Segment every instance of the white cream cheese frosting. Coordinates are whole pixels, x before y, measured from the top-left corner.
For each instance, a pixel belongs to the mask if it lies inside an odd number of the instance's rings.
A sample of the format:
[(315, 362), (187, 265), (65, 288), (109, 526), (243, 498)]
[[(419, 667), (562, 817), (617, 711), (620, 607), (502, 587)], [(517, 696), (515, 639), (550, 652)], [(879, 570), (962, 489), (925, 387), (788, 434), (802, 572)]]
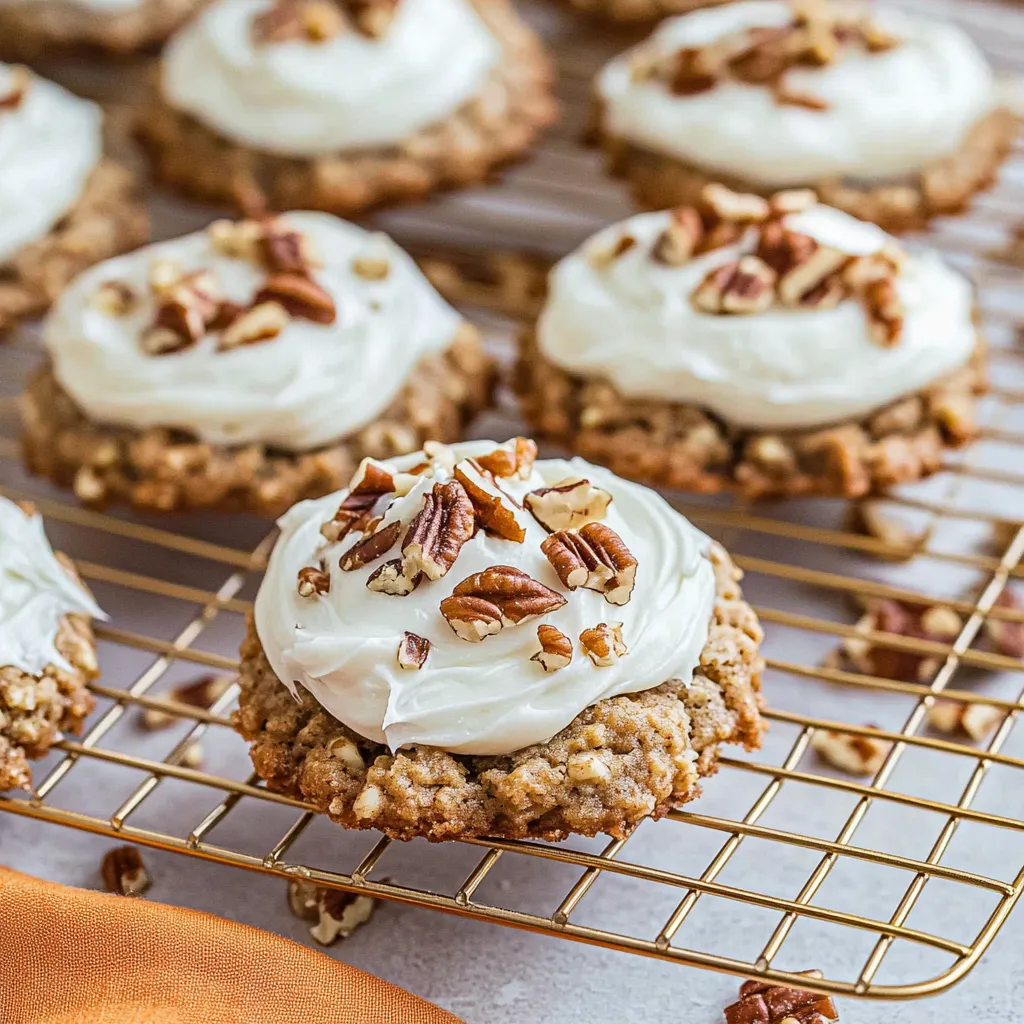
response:
[[(754, 248), (745, 242), (717, 249), (674, 267), (651, 259), (651, 246), (670, 221), (668, 212), (639, 215), (611, 228), (563, 260), (551, 273), (548, 301), (538, 323), (538, 343), (545, 357), (577, 375), (605, 377), (625, 396), (701, 405), (735, 426), (754, 429), (804, 428), (858, 418), (966, 364), (977, 342), (972, 317), (973, 294), (969, 282), (929, 251), (907, 257), (894, 283), (903, 306), (903, 328), (899, 342), (886, 348), (872, 339), (864, 306), (851, 298), (828, 310), (773, 308), (752, 315), (726, 316), (701, 312), (692, 305), (691, 295), (709, 271)], [(890, 240), (881, 229), (823, 205), (784, 218), (787, 227), (851, 255), (872, 255)], [(606, 267), (595, 266), (586, 253), (604, 237), (615, 239), (626, 233), (638, 243)]]
[[(56, 84), (30, 74), (22, 99), (16, 106), (0, 109), (0, 264), (47, 233), (77, 202), (89, 177), (102, 156), (102, 114), (95, 104), (75, 97)], [(19, 70), (0, 63), (0, 98), (8, 96), (18, 85)]]
[[(462, 319), (443, 301), (406, 253), (388, 239), (321, 212), (292, 212), (281, 219), (311, 243), (321, 265), (311, 275), (332, 297), (338, 312), (335, 322), (327, 325), (293, 317), (277, 337), (221, 352), (211, 332), (187, 350), (159, 356), (145, 354), (139, 340), (156, 315), (156, 300), (147, 288), (151, 267), (156, 260), (170, 260), (186, 271), (213, 270), (228, 300), (246, 305), (267, 276), (253, 261), (226, 256), (214, 244), (209, 230), (154, 244), (88, 269), (69, 286), (46, 318), (43, 335), (58, 381), (93, 420), (139, 428), (162, 426), (181, 428), (213, 444), (236, 445), (257, 442), (299, 452), (330, 443), (369, 423), (389, 405), (421, 358), (449, 347)], [(120, 317), (95, 306), (91, 300), (103, 283), (112, 281), (124, 283), (138, 299), (135, 309)], [(390, 269), (385, 278), (372, 281), (354, 271), (353, 260), (366, 253), (385, 257)]]
[(269, 7), (267, 0), (217, 0), (170, 41), (162, 61), (162, 89), (167, 102), (233, 140), (264, 151), (308, 158), (363, 147), (398, 144), (423, 127), (445, 119), (477, 94), (500, 57), (500, 45), (468, 0), (400, 0), (393, 23), (379, 39), (350, 30), (324, 42), (292, 41), (269, 43), (254, 42), (252, 27), (254, 17)]
[(50, 664), (66, 669), (70, 667), (54, 646), (61, 619), (69, 613), (81, 613), (97, 619), (106, 617), (86, 590), (74, 580), (56, 558), (45, 535), (41, 516), (27, 514), (10, 500), (0, 497), (0, 667), (13, 666), (30, 675), (37, 676)]
[[(825, 67), (791, 69), (784, 78), (788, 89), (825, 100), (829, 109), (817, 110), (779, 104), (768, 87), (731, 80), (720, 82), (711, 90), (688, 96), (674, 95), (661, 81), (633, 81), (629, 52), (611, 61), (600, 73), (595, 87), (604, 104), (604, 130), (650, 150), (767, 187), (780, 188), (838, 176), (867, 180), (904, 176), (957, 149), (969, 128), (995, 105), (993, 77), (982, 53), (963, 31), (951, 23), (872, 6), (872, 19), (899, 39), (899, 44), (885, 54), (849, 51)], [(668, 19), (642, 47), (651, 54), (666, 57), (685, 47), (701, 47), (740, 30), (787, 25), (793, 12), (783, 0), (744, 0)]]
[[(613, 495), (603, 522), (619, 534), (638, 562), (634, 589), (628, 603), (614, 606), (593, 590), (566, 591), (540, 547), (549, 533), (527, 512), (520, 517), (527, 535), (521, 544), (480, 531), (464, 545), (448, 574), (401, 597), (368, 591), (367, 576), (387, 557), (356, 571), (344, 572), (337, 565), (350, 540), (326, 547), (319, 527), (332, 516), (345, 492), (298, 504), (279, 521), (281, 532), (255, 603), (256, 630), (274, 672), (290, 687), (304, 686), (329, 713), (366, 738), (392, 747), (424, 744), (463, 754), (502, 754), (549, 739), (591, 704), (612, 696), (648, 689), (674, 677), (689, 682), (705, 645), (715, 598), (714, 572), (707, 556), (709, 540), (654, 492), (578, 459), (537, 461), (527, 479), (501, 479), (501, 489), (519, 502), (527, 492), (580, 476)], [(568, 599), (559, 609), (472, 643), (455, 635), (438, 608), (461, 580), (497, 564), (515, 566)], [(597, 666), (575, 644), (581, 632), (596, 625), (620, 621), (628, 653), (610, 666)], [(438, 458), (405, 496), (395, 500), (383, 522), (411, 520), (434, 483), (450, 480), (452, 460)], [(568, 666), (548, 673), (531, 657), (539, 650), (537, 625), (553, 624), (574, 642), (576, 651)], [(297, 594), (296, 574), (323, 555), (330, 572), (330, 591), (308, 599)], [(395, 653), (406, 630), (428, 639), (432, 646), (423, 668), (411, 671), (398, 666)], [(469, 442), (452, 446), (455, 461), (494, 451), (495, 442)], [(422, 453), (387, 463), (402, 470), (422, 462)]]

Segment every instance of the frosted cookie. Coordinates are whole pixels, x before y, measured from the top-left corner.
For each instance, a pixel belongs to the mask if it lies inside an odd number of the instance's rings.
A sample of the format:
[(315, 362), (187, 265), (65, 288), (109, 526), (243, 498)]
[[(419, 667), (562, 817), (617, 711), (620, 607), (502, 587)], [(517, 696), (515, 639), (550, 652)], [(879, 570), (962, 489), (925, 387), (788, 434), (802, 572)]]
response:
[(106, 618), (75, 573), (69, 561), (51, 550), (39, 515), (0, 496), (0, 791), (31, 786), (30, 758), (42, 757), (61, 736), (61, 729), (77, 733), (95, 703), (86, 686), (98, 673), (91, 618)]
[(662, 815), (697, 795), (699, 778), (714, 771), (719, 743), (759, 744), (760, 625), (737, 587), (738, 573), (728, 556), (655, 493), (580, 460), (534, 461), (536, 445), (521, 437), (504, 445), (477, 441), (447, 447), (434, 445), (403, 459), (362, 464), (346, 491), (295, 506), (279, 522), (281, 533), (258, 594), (242, 656), (237, 727), (251, 743), (252, 763), (272, 788), (307, 799), (347, 828), (376, 828), (395, 838), (445, 840), (484, 835), (561, 839), (571, 833), (625, 835), (644, 817)]
[(910, 254), (881, 229), (817, 202), (812, 191), (785, 191), (768, 200), (708, 185), (698, 205), (639, 215), (599, 233), (553, 269), (547, 301), (535, 330), (524, 338), (517, 383), (525, 416), (538, 432), (626, 477), (699, 491), (738, 490), (751, 497), (813, 493), (852, 497), (928, 475), (940, 466), (945, 446), (961, 446), (975, 437), (975, 396), (985, 389), (983, 345), (974, 322), (972, 286), (931, 251)]
[(97, 50), (118, 54), (138, 52), (158, 45), (198, 10), (206, 0), (0, 0), (0, 57), (9, 60), (29, 60), (51, 56), (62, 51)]
[(477, 332), (440, 298), (405, 252), (384, 235), (372, 234), (325, 213), (295, 212), (273, 219), (216, 222), (204, 231), (153, 245), (90, 269), (70, 285), (44, 323), (43, 340), (51, 361), (34, 376), (22, 401), (24, 454), (29, 468), (73, 489), (82, 502), (99, 505), (114, 501), (162, 511), (198, 508), (277, 515), (302, 498), (328, 493), (345, 484), (364, 455), (383, 457), (419, 448), (426, 438), (456, 440), (470, 417), (490, 402), (493, 362), (483, 353)]
[(86, 267), (142, 242), (149, 224), (137, 198), (134, 175), (103, 155), (102, 114), (97, 106), (22, 68), (0, 64), (0, 337), (23, 318), (43, 312), (72, 277)]
[(721, 181), (739, 191), (761, 193), (812, 185), (825, 202), (894, 231), (922, 224), (935, 214), (956, 212), (993, 178), (1018, 129), (1017, 117), (999, 105), (991, 71), (982, 53), (960, 28), (945, 22), (879, 7), (865, 8), (821, 0), (787, 3), (777, 0), (745, 0), (667, 20), (648, 39), (606, 65), (595, 81), (595, 134), (606, 152), (610, 172), (626, 179), (643, 208), (658, 209), (696, 201), (704, 184)]
[(382, 203), (421, 198), (436, 190), (480, 182), (499, 164), (524, 154), (540, 128), (553, 120), (549, 62), (536, 36), (520, 21), (507, 0), (218, 0), (171, 41), (164, 54), (154, 99), (138, 127), (158, 178), (186, 194), (252, 209), (318, 208), (345, 215)]

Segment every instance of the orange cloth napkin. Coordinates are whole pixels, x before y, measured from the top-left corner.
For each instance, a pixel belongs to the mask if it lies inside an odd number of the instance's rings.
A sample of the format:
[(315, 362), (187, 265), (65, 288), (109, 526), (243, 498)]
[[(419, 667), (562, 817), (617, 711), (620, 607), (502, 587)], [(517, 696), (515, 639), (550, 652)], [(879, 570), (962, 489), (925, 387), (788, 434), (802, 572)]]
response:
[(406, 991), (281, 937), (207, 914), (135, 899), (66, 887), (0, 868), (0, 1023), (5, 1024), (275, 1024), (461, 1024), (456, 1017)]

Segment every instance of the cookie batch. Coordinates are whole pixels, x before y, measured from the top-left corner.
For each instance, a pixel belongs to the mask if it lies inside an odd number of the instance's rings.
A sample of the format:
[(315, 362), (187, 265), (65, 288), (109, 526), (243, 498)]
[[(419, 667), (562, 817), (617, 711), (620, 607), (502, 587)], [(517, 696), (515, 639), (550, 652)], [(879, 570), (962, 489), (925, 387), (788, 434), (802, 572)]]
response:
[[(650, 33), (596, 72), (590, 136), (638, 212), (599, 231), (553, 266), (537, 319), (521, 329), (515, 366), (500, 368), (476, 327), (448, 304), (397, 241), (344, 218), (482, 183), (529, 151), (558, 114), (548, 53), (506, 0), (0, 0), (0, 57), (30, 61), (44, 51), (136, 52), (161, 46), (134, 129), (146, 175), (179, 200), (217, 203), (201, 230), (148, 243), (136, 175), (106, 155), (101, 111), (19, 65), (0, 65), (0, 333), (38, 319), (41, 359), (20, 400), (24, 465), (89, 508), (124, 507), (159, 516), (184, 511), (276, 518), (279, 532), (242, 643), (237, 727), (266, 786), (316, 807), (340, 825), (404, 839), (619, 837), (693, 799), (724, 744), (761, 744), (762, 631), (729, 554), (683, 518), (654, 487), (765, 498), (856, 498), (935, 473), (947, 452), (977, 437), (976, 402), (988, 384), (971, 282), (926, 247), (899, 234), (961, 209), (992, 180), (1018, 129), (982, 53), (956, 26), (888, 9), (809, 0), (556, 0), (593, 17)], [(87, 686), (98, 670), (89, 622), (103, 615), (31, 510), (0, 500), (0, 790), (31, 784), (27, 761), (81, 724), (93, 704)], [(503, 368), (529, 430), (509, 440), (465, 440), (494, 403)]]

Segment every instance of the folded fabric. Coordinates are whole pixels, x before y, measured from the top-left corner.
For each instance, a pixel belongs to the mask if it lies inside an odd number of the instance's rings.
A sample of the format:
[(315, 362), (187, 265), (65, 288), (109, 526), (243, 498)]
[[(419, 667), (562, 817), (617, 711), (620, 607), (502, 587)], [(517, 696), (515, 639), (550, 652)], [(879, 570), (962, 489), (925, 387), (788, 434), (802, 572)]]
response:
[(7, 1024), (282, 1024), (459, 1024), (458, 1018), (402, 989), (279, 936), (207, 914), (129, 898), (66, 887), (0, 868), (0, 1023)]

